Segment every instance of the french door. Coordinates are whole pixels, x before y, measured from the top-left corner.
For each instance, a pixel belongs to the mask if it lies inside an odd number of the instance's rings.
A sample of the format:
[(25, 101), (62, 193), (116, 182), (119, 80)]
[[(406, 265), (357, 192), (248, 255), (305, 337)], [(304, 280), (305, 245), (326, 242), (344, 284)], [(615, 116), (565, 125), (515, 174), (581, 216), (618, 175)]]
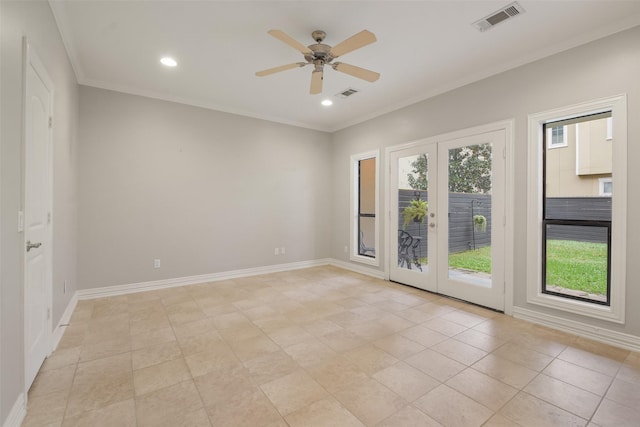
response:
[(498, 310), (504, 310), (505, 157), (506, 131), (501, 130), (439, 141), (418, 142), (389, 152), (390, 170), (390, 203), (389, 270), (390, 280), (454, 297)]

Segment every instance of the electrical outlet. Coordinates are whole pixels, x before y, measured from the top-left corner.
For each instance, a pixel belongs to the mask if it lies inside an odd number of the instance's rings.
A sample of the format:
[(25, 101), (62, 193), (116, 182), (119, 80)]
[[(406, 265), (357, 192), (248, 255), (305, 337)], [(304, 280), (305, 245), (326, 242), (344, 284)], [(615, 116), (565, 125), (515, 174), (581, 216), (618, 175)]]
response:
[(277, 255), (275, 256), (279, 255), (279, 248), (276, 247), (274, 250), (274, 255)]
[(159, 259), (154, 259), (154, 268), (160, 268), (161, 266), (161, 260)]
[(64, 280), (63, 285), (63, 293), (66, 294), (67, 286), (67, 282), (68, 281)]
[(285, 247), (281, 247), (280, 250), (281, 255), (285, 255)]

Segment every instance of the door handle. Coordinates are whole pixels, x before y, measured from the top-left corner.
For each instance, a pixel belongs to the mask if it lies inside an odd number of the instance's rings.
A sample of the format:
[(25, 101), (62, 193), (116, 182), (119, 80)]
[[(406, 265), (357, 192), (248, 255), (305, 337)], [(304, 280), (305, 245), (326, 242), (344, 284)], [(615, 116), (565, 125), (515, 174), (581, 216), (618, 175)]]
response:
[(31, 249), (35, 248), (39, 248), (42, 244), (41, 242), (37, 243), (31, 243), (31, 241), (27, 241), (26, 244), (26, 250), (28, 253)]
[(430, 222), (432, 223), (429, 223), (429, 227), (434, 228), (435, 228), (436, 224), (434, 222)]

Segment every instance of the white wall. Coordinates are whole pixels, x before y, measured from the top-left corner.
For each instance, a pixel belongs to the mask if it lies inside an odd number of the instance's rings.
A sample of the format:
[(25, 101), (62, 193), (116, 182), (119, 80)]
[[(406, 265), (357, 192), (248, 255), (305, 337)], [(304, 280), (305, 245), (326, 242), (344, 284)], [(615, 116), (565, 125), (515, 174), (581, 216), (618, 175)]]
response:
[[(81, 86), (80, 97), (80, 166), (79, 183), (78, 280), (80, 289), (135, 283), (324, 258), (330, 255), (331, 193), (331, 143), (330, 134), (163, 101)], [(286, 255), (274, 256), (274, 247), (286, 247)], [(161, 268), (153, 269), (153, 261), (161, 259)]]
[[(0, 3), (1, 27), (1, 190), (1, 249), (0, 253), (1, 325), (0, 333), (1, 349), (1, 380), (0, 424), (4, 422), (17, 398), (23, 391), (23, 313), (22, 270), (24, 250), (22, 234), (17, 232), (17, 212), (23, 208), (22, 177), (23, 173), (22, 138), (23, 89), (22, 38), (26, 35), (32, 48), (36, 50), (54, 83), (55, 88), (53, 113), (55, 118), (53, 134), (54, 189), (53, 306), (53, 325), (57, 324), (76, 287), (76, 197), (78, 86), (48, 3), (43, 1), (2, 1)], [(63, 281), (67, 279), (67, 294), (63, 293)]]
[[(629, 183), (640, 182), (640, 169), (632, 165), (640, 160), (640, 128), (640, 62), (640, 26), (629, 30), (483, 80), (335, 133), (333, 159), (334, 168), (333, 257), (348, 261), (342, 249), (348, 243), (349, 227), (349, 155), (377, 148), (383, 153), (385, 147), (505, 119), (515, 119), (515, 266), (515, 306), (531, 309), (640, 336), (640, 287), (636, 286), (635, 258), (640, 251), (640, 222), (633, 220), (640, 216), (640, 195), (631, 184), (628, 196), (628, 223), (627, 320), (626, 325), (614, 325), (544, 309), (526, 303), (526, 271), (527, 137), (527, 115), (577, 103), (624, 93), (628, 94), (628, 131)], [(381, 227), (380, 255), (384, 257), (385, 241)], [(381, 189), (386, 185), (384, 173), (381, 177)], [(382, 216), (380, 223), (382, 228), (387, 217)], [(387, 160), (382, 158), (381, 165)]]

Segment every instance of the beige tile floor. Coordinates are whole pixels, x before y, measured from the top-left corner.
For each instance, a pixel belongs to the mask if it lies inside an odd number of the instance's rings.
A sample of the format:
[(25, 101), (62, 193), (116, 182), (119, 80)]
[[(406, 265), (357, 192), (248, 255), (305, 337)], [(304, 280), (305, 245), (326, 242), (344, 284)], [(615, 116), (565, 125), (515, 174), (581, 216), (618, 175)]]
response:
[(574, 426), (640, 426), (640, 354), (623, 350), (524, 322), (491, 311), (407, 287), (328, 267), (314, 268), (79, 302), (58, 349), (46, 360), (29, 393), (28, 412), (23, 426), (337, 426)]

